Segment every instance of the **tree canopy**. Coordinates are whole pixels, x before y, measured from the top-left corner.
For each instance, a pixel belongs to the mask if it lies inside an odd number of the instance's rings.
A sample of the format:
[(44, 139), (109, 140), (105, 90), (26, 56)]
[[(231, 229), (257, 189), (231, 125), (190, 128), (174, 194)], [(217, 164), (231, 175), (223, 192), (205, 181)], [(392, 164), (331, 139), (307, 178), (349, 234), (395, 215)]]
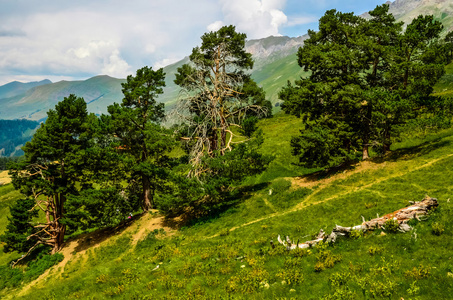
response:
[(182, 88), (183, 94), (177, 110), (180, 114), (186, 127), (186, 132), (183, 133), (190, 144), (190, 160), (193, 167), (192, 175), (198, 177), (205, 169), (202, 163), (205, 155), (212, 157), (224, 155), (226, 151), (231, 151), (233, 146), (233, 140), (236, 134), (232, 127), (241, 128), (244, 120), (251, 115), (260, 117), (267, 114), (270, 104), (265, 100), (264, 92), (256, 84), (245, 71), (250, 70), (253, 66), (252, 54), (245, 52), (245, 43), (246, 35), (242, 33), (237, 33), (233, 25), (221, 27), (218, 31), (206, 33), (201, 37), (202, 43), (200, 47), (194, 48), (190, 57), (190, 64), (186, 64), (179, 68), (174, 82)]
[(309, 31), (309, 37), (298, 51), (298, 63), (309, 75), (283, 88), (278, 96), (284, 101), (282, 108), (285, 112), (300, 117), (304, 125), (300, 135), (291, 140), (293, 154), (299, 157), (300, 163), (308, 167), (329, 167), (353, 160), (361, 153), (364, 160), (369, 157), (369, 146), (374, 146), (378, 152), (387, 152), (390, 148), (392, 135), (396, 134), (395, 128), (415, 116), (418, 108), (426, 105), (435, 82), (442, 76), (446, 60), (438, 40), (442, 25), (431, 16), (420, 16), (412, 21), (403, 32), (402, 26), (388, 11), (389, 5), (383, 4), (370, 12), (370, 18), (366, 19), (352, 14), (329, 10), (319, 21), (319, 31)]
[(78, 193), (78, 183), (84, 180), (83, 172), (86, 150), (89, 146), (90, 141), (89, 130), (89, 115), (86, 108), (86, 104), (83, 98), (78, 98), (74, 95), (70, 95), (56, 105), (55, 109), (49, 110), (46, 122), (41, 125), (31, 140), (23, 148), (25, 155), (25, 160), (18, 163), (10, 170), (14, 186), (26, 196), (35, 200), (34, 208), (44, 211), (46, 221), (35, 226), (38, 230), (29, 237), (36, 242), (35, 246), (42, 244), (51, 246), (53, 253), (60, 249), (64, 241), (66, 226), (63, 220), (65, 213), (65, 203), (69, 195)]
[(162, 94), (165, 83), (165, 74), (162, 68), (156, 71), (149, 67), (144, 67), (136, 71), (136, 76), (128, 75), (126, 83), (122, 83), (124, 98), (121, 104), (116, 103), (108, 107), (109, 116), (102, 116), (102, 120), (106, 124), (108, 132), (114, 136), (113, 144), (119, 152), (124, 154), (122, 162), (129, 170), (128, 181), (131, 189), (135, 188), (141, 191), (140, 200), (141, 206), (144, 212), (154, 208), (154, 195), (157, 190), (164, 188), (167, 174), (168, 160), (167, 154), (174, 146), (175, 142), (170, 131), (160, 125), (164, 117), (164, 103), (157, 103), (157, 97)]

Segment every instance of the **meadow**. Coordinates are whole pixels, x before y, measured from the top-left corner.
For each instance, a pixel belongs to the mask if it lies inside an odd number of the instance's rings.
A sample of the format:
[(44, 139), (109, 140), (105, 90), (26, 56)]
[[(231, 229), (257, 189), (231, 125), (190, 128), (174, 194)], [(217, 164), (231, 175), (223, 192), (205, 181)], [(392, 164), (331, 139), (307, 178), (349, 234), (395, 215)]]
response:
[[(267, 171), (254, 178), (249, 178), (243, 187), (246, 195), (233, 206), (218, 215), (176, 228), (177, 220), (165, 220), (157, 212), (139, 216), (117, 228), (102, 230), (71, 237), (62, 253), (65, 258), (54, 261), (56, 265), (38, 277), (44, 270), (23, 279), (19, 286), (3, 287), (0, 297), (8, 299), (217, 299), (448, 299), (453, 292), (452, 227), (453, 161), (453, 128), (425, 135), (414, 135), (393, 146), (392, 154), (356, 164), (335, 172), (302, 169), (290, 154), (288, 139), (297, 132), (298, 119), (279, 114), (274, 118), (261, 121), (259, 125), (266, 134), (262, 152), (276, 156)], [(307, 250), (288, 251), (276, 241), (278, 235), (302, 242), (311, 239), (322, 229), (329, 233), (335, 225), (351, 226), (360, 224), (363, 217), (368, 220), (409, 205), (409, 201), (421, 201), (427, 195), (437, 198), (440, 206), (424, 220), (410, 222), (413, 230), (407, 233), (376, 231), (341, 239), (333, 245), (323, 244)], [(6, 228), (7, 208), (19, 195), (10, 184), (0, 187), (0, 232)], [(1, 254), (0, 262), (4, 265), (18, 254)]]

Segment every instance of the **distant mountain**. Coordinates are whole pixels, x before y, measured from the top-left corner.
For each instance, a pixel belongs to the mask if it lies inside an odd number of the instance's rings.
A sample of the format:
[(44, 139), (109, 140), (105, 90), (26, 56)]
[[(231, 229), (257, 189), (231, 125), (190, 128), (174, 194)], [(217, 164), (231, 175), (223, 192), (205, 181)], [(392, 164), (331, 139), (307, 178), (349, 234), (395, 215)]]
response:
[(19, 95), (24, 94), (30, 89), (34, 87), (35, 87), (52, 83), (50, 80), (46, 79), (38, 82), (20, 83), (22, 82), (14, 81), (9, 83), (2, 86), (0, 86), (0, 99), (13, 97)]
[(48, 110), (54, 107), (56, 103), (71, 94), (84, 98), (88, 105), (89, 111), (98, 114), (105, 113), (107, 105), (115, 102), (120, 102), (122, 98), (121, 87), (121, 83), (126, 81), (123, 79), (118, 79), (107, 76), (97, 76), (84, 81), (64, 81), (38, 86), (30, 89), (23, 94), (8, 98), (0, 99), (0, 104), (2, 108), (0, 111), (0, 119), (20, 119), (41, 120), (45, 118)]
[(420, 15), (433, 15), (435, 19), (442, 22), (444, 26), (444, 32), (447, 32), (453, 30), (453, 4), (451, 0), (396, 0), (392, 2), (390, 1), (387, 2), (390, 11), (395, 17), (398, 21), (402, 21), (407, 24), (411, 22), (415, 18)]
[[(55, 83), (46, 82), (24, 84), (13, 82), (0, 87), (0, 119), (12, 119), (23, 118), (33, 120), (41, 120), (46, 117), (46, 112), (62, 99), (72, 93), (84, 98), (88, 105), (89, 111), (99, 114), (106, 112), (106, 107), (114, 102), (121, 103), (123, 96), (121, 90), (121, 84), (126, 80), (113, 78), (108, 76), (97, 76), (84, 81), (63, 81)], [(308, 36), (304, 36), (293, 38), (282, 36), (273, 36), (262, 39), (246, 41), (246, 50), (252, 54), (255, 61), (254, 68), (251, 73), (252, 78), (265, 90), (268, 99), (278, 107), (278, 92), (288, 81), (293, 81), (301, 76), (303, 72), (297, 64), (297, 49), (301, 47)], [(433, 14), (435, 18), (443, 22), (446, 31), (453, 30), (453, 6), (450, 0), (398, 0), (388, 3), (391, 11), (398, 20), (408, 22), (420, 14)], [(158, 100), (166, 104), (166, 109), (172, 109), (179, 98), (179, 87), (173, 83), (178, 68), (189, 61), (187, 57), (182, 60), (163, 69), (166, 74), (166, 86), (163, 93)]]

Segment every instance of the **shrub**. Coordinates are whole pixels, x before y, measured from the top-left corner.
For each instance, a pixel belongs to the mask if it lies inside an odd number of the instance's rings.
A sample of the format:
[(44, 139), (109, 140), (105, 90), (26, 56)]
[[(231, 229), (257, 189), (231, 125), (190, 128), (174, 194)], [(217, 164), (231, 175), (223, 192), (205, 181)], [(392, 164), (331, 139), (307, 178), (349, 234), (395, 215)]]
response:
[(381, 254), (383, 252), (383, 248), (378, 246), (370, 246), (368, 250), (368, 252), (370, 255), (374, 255)]
[(302, 270), (299, 268), (286, 268), (284, 269), (279, 271), (276, 275), (282, 282), (286, 282), (286, 284), (291, 285), (299, 284), (303, 281), (303, 277)]
[(25, 274), (25, 278), (29, 279), (33, 279), (44, 273), (46, 270), (58, 263), (62, 261), (64, 257), (61, 253), (57, 253), (53, 255), (44, 255), (36, 260), (29, 263), (29, 265)]
[(432, 224), (432, 233), (435, 235), (440, 236), (445, 230), (445, 226), (443, 224), (436, 222)]
[(385, 222), (384, 229), (387, 232), (392, 232), (394, 233), (398, 231), (399, 225), (398, 221), (395, 219), (389, 219)]

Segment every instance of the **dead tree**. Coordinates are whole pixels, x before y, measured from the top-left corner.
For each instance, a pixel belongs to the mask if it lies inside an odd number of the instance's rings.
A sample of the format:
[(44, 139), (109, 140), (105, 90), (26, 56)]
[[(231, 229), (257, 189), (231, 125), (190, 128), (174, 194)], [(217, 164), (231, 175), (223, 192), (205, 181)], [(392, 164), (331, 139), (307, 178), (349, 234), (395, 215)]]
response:
[(351, 227), (345, 227), (337, 225), (333, 228), (332, 232), (328, 235), (321, 229), (317, 237), (313, 240), (302, 243), (293, 243), (287, 235), (286, 241), (283, 241), (279, 234), (278, 239), (279, 243), (285, 246), (289, 250), (299, 248), (309, 248), (321, 242), (325, 242), (334, 243), (339, 236), (349, 236), (354, 231), (359, 231), (364, 232), (382, 228), (384, 229), (389, 220), (393, 220), (398, 223), (398, 230), (404, 232), (410, 231), (411, 227), (406, 223), (412, 219), (416, 219), (420, 220), (420, 217), (428, 214), (430, 210), (435, 209), (438, 205), (437, 199), (426, 196), (421, 202), (413, 202), (413, 204), (409, 206), (388, 214), (368, 221), (363, 220), (362, 224)]

